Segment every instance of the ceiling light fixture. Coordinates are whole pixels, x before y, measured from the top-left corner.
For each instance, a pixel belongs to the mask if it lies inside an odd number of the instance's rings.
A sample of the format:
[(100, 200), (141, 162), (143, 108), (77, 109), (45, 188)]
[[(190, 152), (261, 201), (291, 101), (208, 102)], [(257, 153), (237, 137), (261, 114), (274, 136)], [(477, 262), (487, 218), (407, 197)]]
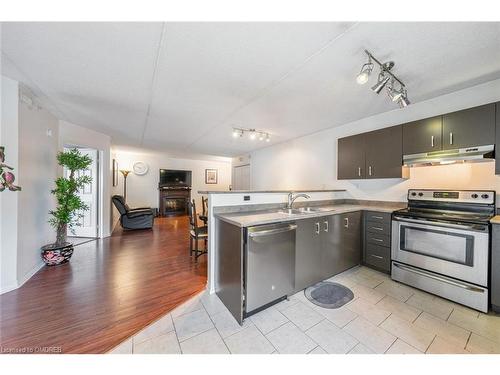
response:
[[(394, 75), (391, 71), (395, 64), (393, 61), (382, 63), (372, 55), (369, 51), (365, 50), (365, 52), (368, 57), (368, 62), (364, 64), (356, 78), (357, 84), (365, 84), (368, 80), (374, 66), (373, 62), (379, 66), (380, 70), (377, 79), (377, 83), (371, 87), (372, 91), (378, 94), (387, 86), (388, 94), (392, 101), (397, 102), (402, 108), (408, 106), (410, 103), (407, 96), (407, 92), (405, 84), (400, 79)], [(396, 82), (400, 85), (400, 89), (396, 91), (395, 86)]]
[(390, 77), (385, 75), (384, 72), (381, 72), (378, 77), (378, 81), (377, 82), (371, 89), (373, 91), (378, 94), (379, 94), (389, 81), (390, 79)]
[(356, 79), (358, 84), (364, 84), (369, 81), (369, 77), (373, 69), (373, 62), (372, 64), (371, 59), (370, 56), (368, 62), (363, 65)]
[(241, 138), (246, 133), (248, 133), (249, 139), (253, 141), (257, 139), (257, 137), (259, 141), (263, 141), (270, 142), (271, 138), (270, 139), (270, 134), (266, 132), (254, 129), (244, 128), (233, 128), (232, 133), (233, 137), (236, 138)]

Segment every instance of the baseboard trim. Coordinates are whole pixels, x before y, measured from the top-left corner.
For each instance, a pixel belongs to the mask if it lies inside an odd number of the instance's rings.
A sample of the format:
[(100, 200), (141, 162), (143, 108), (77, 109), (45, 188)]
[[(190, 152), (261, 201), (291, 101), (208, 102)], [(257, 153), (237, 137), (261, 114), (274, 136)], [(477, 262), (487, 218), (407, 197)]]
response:
[(41, 261), (33, 267), (28, 273), (24, 275), (22, 279), (19, 281), (18, 279), (18, 287), (20, 287), (26, 282), (40, 270), (45, 264), (43, 261)]
[(0, 295), (11, 291), (17, 289), (18, 287), (17, 282), (16, 284), (12, 284), (5, 287), (1, 286), (3, 287), (0, 289)]
[(22, 286), (44, 266), (44, 263), (45, 262), (41, 261), (37, 264), (27, 273), (21, 279), (17, 281), (17, 284), (12, 284), (6, 287), (2, 287), (0, 290), (0, 294), (3, 294), (9, 292), (18, 288)]

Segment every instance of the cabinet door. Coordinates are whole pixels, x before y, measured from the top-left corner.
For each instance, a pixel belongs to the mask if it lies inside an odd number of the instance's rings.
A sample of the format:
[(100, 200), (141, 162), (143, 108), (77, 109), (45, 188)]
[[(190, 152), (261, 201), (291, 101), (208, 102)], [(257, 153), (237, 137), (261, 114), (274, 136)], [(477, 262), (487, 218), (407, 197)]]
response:
[(438, 116), (436, 117), (430, 118), (412, 122), (402, 125), (403, 143), (403, 155), (408, 155), (442, 150), (441, 138), (442, 134), (442, 116)]
[(338, 139), (338, 170), (337, 174), (339, 180), (344, 179), (358, 179), (365, 178), (365, 149), (364, 134), (357, 135)]
[(361, 239), (362, 235), (361, 229), (362, 225), (361, 216), (361, 211), (343, 214), (342, 223), (344, 229), (342, 238), (341, 240), (343, 244), (342, 265), (342, 270), (341, 272), (357, 265), (361, 264), (362, 252), (362, 243)]
[(321, 264), (322, 262), (322, 253), (321, 218), (315, 218), (311, 219), (297, 220), (296, 241), (295, 276), (295, 291), (299, 291), (322, 280), (323, 272)]
[(447, 114), (443, 116), (443, 150), (471, 147), (473, 146), (490, 145), (494, 143), (495, 135), (495, 103), (485, 105)]
[(370, 179), (383, 178), (403, 178), (402, 157), (402, 126), (400, 125), (366, 133), (365, 132), (366, 156), (366, 178)]
[(323, 269), (323, 280), (342, 272), (361, 263), (361, 212), (354, 212), (343, 214), (333, 215), (328, 218), (328, 232), (323, 222), (323, 259), (322, 263)]

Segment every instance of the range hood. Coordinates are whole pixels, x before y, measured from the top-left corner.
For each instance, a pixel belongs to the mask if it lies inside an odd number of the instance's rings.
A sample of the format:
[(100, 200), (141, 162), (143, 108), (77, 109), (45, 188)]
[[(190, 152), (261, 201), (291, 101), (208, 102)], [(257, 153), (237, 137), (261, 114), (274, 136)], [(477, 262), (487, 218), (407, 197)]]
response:
[(487, 146), (470, 147), (466, 148), (440, 151), (408, 155), (403, 155), (403, 162), (404, 166), (416, 167), (421, 166), (446, 165), (446, 164), (479, 162), (492, 161), (494, 160), (494, 145), (485, 145)]

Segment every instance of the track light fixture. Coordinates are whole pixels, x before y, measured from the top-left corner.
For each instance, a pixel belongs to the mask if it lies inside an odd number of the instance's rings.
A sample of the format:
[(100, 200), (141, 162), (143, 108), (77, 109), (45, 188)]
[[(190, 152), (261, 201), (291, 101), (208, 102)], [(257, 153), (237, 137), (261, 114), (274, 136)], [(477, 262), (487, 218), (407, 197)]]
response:
[(379, 94), (389, 81), (390, 79), (390, 77), (385, 75), (384, 72), (381, 72), (378, 77), (378, 81), (377, 82), (371, 89), (373, 91), (378, 94)]
[(358, 84), (365, 84), (369, 79), (369, 77), (373, 69), (373, 62), (372, 64), (371, 59), (370, 56), (368, 62), (363, 65), (356, 79)]
[[(407, 96), (407, 91), (404, 83), (391, 72), (391, 70), (395, 64), (393, 61), (382, 63), (373, 56), (369, 51), (364, 50), (368, 57), (368, 62), (364, 64), (356, 78), (357, 84), (365, 84), (369, 79), (370, 74), (373, 70), (374, 62), (379, 66), (380, 70), (379, 74), (377, 78), (377, 83), (371, 87), (371, 90), (378, 94), (386, 87), (387, 87), (388, 94), (392, 101), (398, 103), (402, 108), (408, 106), (410, 103)], [(399, 90), (396, 90), (395, 85), (399, 84)]]
[(271, 138), (270, 139), (270, 134), (266, 132), (254, 129), (240, 128), (233, 128), (232, 133), (233, 137), (236, 138), (241, 138), (246, 133), (248, 133), (249, 139), (253, 141), (254, 140), (258, 138), (260, 140), (258, 141), (263, 141), (270, 142)]

